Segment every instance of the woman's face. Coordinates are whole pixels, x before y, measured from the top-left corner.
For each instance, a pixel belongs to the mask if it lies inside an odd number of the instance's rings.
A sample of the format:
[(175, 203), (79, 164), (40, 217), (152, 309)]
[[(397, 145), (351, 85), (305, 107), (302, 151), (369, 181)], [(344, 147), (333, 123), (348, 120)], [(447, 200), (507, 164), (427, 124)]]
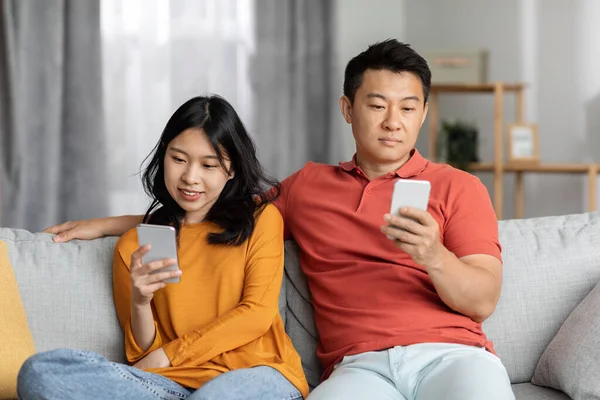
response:
[[(191, 128), (184, 131), (174, 138), (167, 146), (164, 162), (164, 177), (166, 187), (170, 195), (185, 212), (183, 223), (189, 224), (202, 222), (206, 215), (221, 193), (227, 181), (233, 177), (233, 173), (229, 174), (219, 163), (216, 152), (202, 129)], [(230, 161), (225, 159), (225, 168), (230, 169)]]

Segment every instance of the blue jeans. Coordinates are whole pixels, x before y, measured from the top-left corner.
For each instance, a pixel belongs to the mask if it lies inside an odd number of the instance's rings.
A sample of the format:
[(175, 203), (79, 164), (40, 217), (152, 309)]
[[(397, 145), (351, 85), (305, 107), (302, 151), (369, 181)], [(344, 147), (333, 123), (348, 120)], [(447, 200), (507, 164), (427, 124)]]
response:
[(481, 348), (455, 344), (433, 343), (424, 343), (407, 346), (398, 346), (387, 350), (370, 352), (345, 357), (335, 368), (331, 376), (312, 391), (307, 399), (311, 400), (348, 399), (394, 400), (514, 400), (514, 396), (506, 369), (498, 357)]
[(291, 400), (302, 399), (301, 393), (282, 375), (275, 369), (264, 366), (236, 370), (224, 373), (212, 379), (197, 390), (184, 387), (165, 377), (122, 364), (111, 362), (102, 356), (92, 352), (64, 349), (59, 349), (36, 354), (27, 360), (19, 371), (17, 389), (19, 399), (28, 400), (46, 399), (51, 400), (119, 399), (206, 400), (244, 400), (248, 399)]

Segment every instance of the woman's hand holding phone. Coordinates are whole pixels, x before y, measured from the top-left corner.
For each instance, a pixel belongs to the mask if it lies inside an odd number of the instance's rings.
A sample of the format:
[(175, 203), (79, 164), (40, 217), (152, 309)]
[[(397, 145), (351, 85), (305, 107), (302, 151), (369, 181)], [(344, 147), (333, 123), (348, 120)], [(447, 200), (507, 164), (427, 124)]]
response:
[(141, 306), (149, 304), (153, 297), (154, 292), (166, 286), (166, 280), (181, 276), (181, 270), (154, 272), (166, 267), (174, 265), (178, 262), (174, 259), (169, 259), (153, 261), (143, 265), (142, 257), (151, 250), (151, 245), (145, 245), (137, 249), (131, 256), (130, 273), (132, 288), (132, 303), (136, 305)]

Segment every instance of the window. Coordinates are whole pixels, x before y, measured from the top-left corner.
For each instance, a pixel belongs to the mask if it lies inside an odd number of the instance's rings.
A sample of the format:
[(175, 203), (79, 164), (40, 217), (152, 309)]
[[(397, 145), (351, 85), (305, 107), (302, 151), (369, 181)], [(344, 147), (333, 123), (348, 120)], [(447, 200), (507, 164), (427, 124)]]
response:
[(252, 95), (249, 76), (249, 62), (254, 50), (254, 0), (101, 0), (101, 14), (105, 127), (109, 152), (108, 169), (110, 215), (144, 212), (149, 202), (143, 191), (139, 174), (139, 166), (155, 145), (168, 119), (178, 106), (193, 96), (208, 93), (220, 94), (233, 104), (247, 126), (251, 127), (253, 122)]

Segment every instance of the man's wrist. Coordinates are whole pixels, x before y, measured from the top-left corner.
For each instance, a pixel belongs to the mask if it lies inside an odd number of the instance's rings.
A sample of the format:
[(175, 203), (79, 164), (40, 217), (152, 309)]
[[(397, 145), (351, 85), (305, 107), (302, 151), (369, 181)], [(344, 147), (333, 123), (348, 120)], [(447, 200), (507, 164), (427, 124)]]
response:
[(424, 266), (428, 272), (439, 272), (443, 271), (445, 267), (448, 263), (448, 257), (454, 256), (441, 242), (434, 252), (435, 253), (432, 257), (431, 261)]

